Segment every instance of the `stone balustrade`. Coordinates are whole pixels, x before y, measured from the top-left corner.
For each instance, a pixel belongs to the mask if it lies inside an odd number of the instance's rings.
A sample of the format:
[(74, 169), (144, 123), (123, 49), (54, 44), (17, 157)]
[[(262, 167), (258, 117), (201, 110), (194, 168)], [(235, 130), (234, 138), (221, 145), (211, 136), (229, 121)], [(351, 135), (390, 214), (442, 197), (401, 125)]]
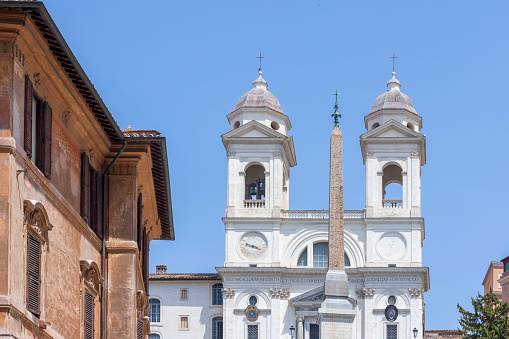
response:
[[(294, 219), (329, 219), (329, 210), (282, 210), (283, 218)], [(361, 219), (365, 217), (365, 213), (364, 210), (345, 210), (344, 215), (345, 219)]]
[(403, 201), (401, 200), (394, 200), (384, 199), (383, 198), (382, 203), (383, 208), (398, 209), (404, 208), (403, 207)]
[(265, 200), (244, 200), (244, 208), (251, 208), (256, 209), (261, 208), (265, 208)]

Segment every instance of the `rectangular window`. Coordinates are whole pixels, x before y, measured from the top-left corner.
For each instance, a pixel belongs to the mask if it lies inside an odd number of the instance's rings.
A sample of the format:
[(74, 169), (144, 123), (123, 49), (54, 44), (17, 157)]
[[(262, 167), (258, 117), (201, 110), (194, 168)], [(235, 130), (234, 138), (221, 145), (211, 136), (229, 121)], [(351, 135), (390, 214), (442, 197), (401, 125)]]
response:
[(386, 339), (397, 339), (397, 325), (386, 325)]
[(247, 338), (250, 339), (257, 339), (259, 338), (258, 333), (258, 325), (247, 325)]
[(150, 314), (150, 322), (160, 322), (160, 300), (156, 299), (149, 299), (150, 311), (149, 316)]
[(35, 94), (32, 83), (26, 74), (25, 79), (24, 135), (24, 147), (27, 155), (32, 161), (43, 173), (46, 177), (51, 178), (51, 150), (52, 128), (52, 110), (48, 103), (39, 99)]
[(223, 305), (223, 301), (222, 294), (223, 285), (221, 284), (214, 284), (212, 290), (212, 305)]
[(310, 332), (309, 339), (319, 339), (320, 335), (319, 325), (317, 324), (310, 324)]
[(179, 330), (189, 330), (189, 316), (179, 316)]
[(40, 315), (40, 299), (41, 281), (40, 277), (41, 257), (41, 241), (27, 232), (27, 304), (27, 309), (34, 314), (38, 316)]
[(81, 183), (81, 210), (80, 212), (82, 217), (98, 237), (102, 238), (102, 191), (103, 187), (102, 180), (102, 176), (91, 166), (88, 155), (84, 152), (82, 154)]
[(85, 302), (84, 327), (85, 339), (93, 339), (94, 337), (94, 317), (95, 303), (94, 296), (89, 291), (85, 289)]
[(180, 292), (180, 300), (185, 301), (189, 300), (188, 299), (188, 289), (181, 289)]
[[(499, 289), (502, 289), (502, 284), (500, 283), (498, 283)], [(503, 274), (499, 274), (498, 279), (498, 280), (501, 279), (502, 275)]]

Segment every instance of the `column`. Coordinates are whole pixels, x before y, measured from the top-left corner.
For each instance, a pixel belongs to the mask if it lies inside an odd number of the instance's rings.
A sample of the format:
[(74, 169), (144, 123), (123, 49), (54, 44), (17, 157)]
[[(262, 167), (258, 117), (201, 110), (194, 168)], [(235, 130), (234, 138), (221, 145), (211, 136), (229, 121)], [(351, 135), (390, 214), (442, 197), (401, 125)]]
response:
[(304, 339), (304, 318), (301, 316), (297, 316), (297, 335), (297, 339)]

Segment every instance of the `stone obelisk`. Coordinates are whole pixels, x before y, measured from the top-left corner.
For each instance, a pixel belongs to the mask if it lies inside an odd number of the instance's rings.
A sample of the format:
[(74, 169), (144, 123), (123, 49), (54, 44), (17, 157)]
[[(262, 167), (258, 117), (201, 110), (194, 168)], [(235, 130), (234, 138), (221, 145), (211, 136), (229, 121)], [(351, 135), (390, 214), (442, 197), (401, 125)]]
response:
[(324, 300), (319, 311), (321, 339), (343, 339), (352, 339), (352, 325), (355, 315), (354, 307), (352, 301), (349, 297), (349, 289), (348, 278), (345, 272), (344, 257), (344, 212), (343, 189), (343, 158), (342, 135), (341, 131), (338, 125), (337, 99), (336, 98), (335, 113), (332, 115), (335, 119), (335, 125), (333, 129), (331, 137), (330, 156), (330, 173), (329, 228), (328, 241), (329, 251), (328, 270), (325, 281), (324, 288)]

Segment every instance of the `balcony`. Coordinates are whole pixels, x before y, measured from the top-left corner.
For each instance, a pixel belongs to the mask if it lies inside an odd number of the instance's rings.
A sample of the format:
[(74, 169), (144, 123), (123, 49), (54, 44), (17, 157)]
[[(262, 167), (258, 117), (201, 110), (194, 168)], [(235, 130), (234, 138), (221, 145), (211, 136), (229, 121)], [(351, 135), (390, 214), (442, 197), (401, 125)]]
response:
[(401, 200), (395, 200), (383, 199), (382, 201), (382, 205), (384, 209), (402, 209), (403, 207), (403, 201)]

